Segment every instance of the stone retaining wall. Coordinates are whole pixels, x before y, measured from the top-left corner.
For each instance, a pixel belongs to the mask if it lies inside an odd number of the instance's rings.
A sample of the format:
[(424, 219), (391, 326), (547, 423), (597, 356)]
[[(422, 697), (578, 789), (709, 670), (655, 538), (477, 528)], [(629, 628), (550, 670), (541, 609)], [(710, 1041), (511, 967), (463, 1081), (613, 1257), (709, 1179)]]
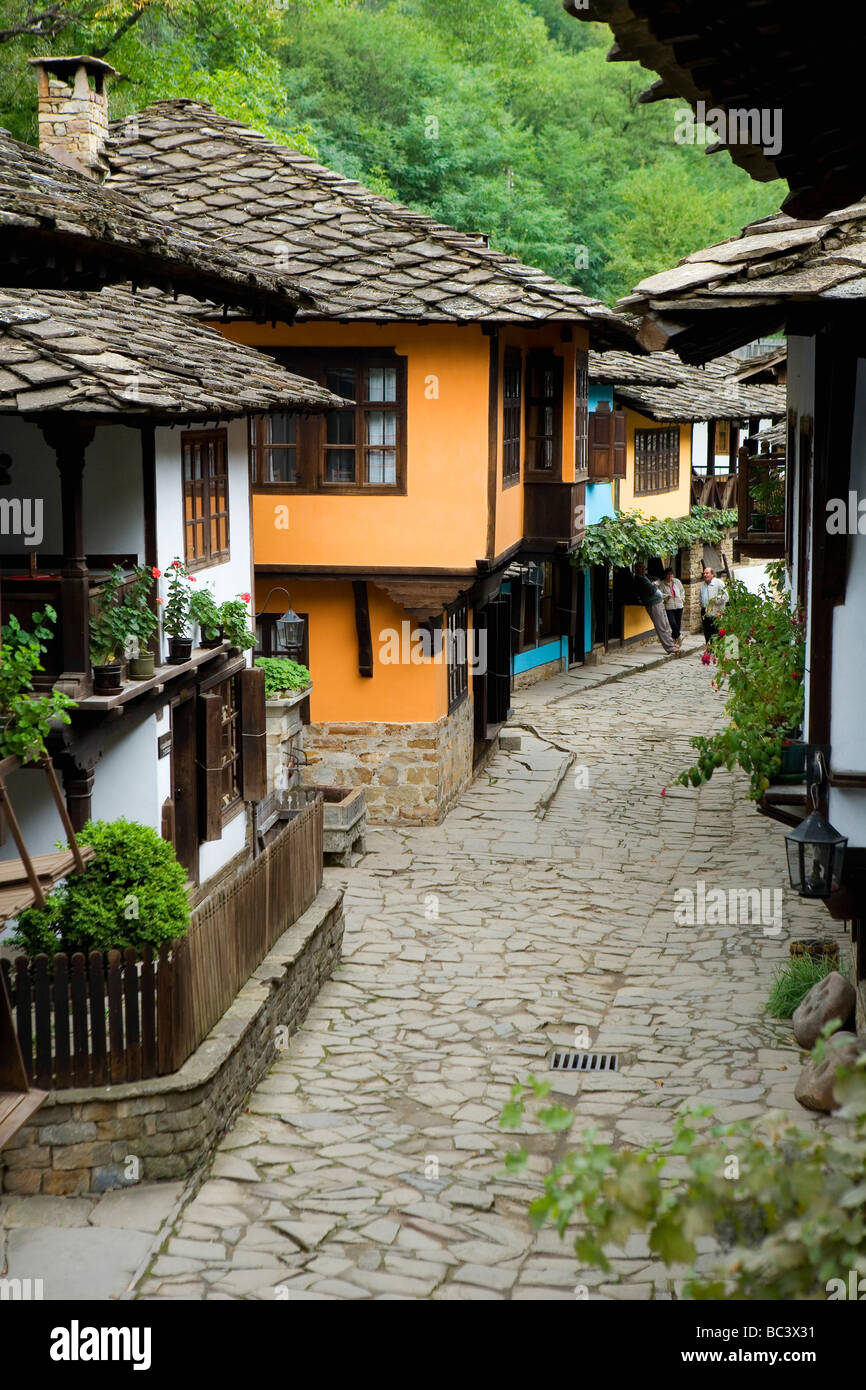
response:
[(557, 656), (555, 659), (538, 666), (520, 672), (513, 676), (512, 683), (512, 690), (517, 691), (528, 688), (538, 682), (563, 672), (563, 661), (561, 656)]
[(436, 823), (449, 810), (472, 777), (473, 739), (473, 706), (471, 692), (452, 712), (436, 722), (403, 724), (391, 723), (312, 723), (305, 728), (304, 748), (309, 764), (303, 771), (304, 783), (364, 788), (369, 822), (383, 824), (399, 821), (413, 824)]
[(340, 960), (343, 932), (342, 893), (324, 887), (306, 913), (282, 936), (208, 1036), (180, 1070), (166, 1077), (114, 1086), (55, 1090), (0, 1155), (0, 1189), (6, 1193), (76, 1195), (131, 1185), (138, 1181), (184, 1177), (192, 1172), (228, 1128), (289, 1037), (301, 1025), (313, 1000)]

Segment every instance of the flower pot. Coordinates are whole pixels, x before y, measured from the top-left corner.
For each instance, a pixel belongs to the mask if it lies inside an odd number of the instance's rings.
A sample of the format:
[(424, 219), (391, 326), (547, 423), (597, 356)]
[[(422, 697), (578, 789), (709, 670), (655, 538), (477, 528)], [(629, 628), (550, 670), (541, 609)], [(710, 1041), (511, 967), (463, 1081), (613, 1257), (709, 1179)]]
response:
[(780, 533), (784, 531), (785, 519), (783, 515), (767, 515), (767, 531), (773, 533)]
[(93, 666), (94, 694), (113, 694), (120, 693), (122, 689), (122, 663), (118, 661)]
[(173, 636), (169, 638), (169, 645), (168, 664), (180, 664), (189, 660), (192, 652), (192, 639), (188, 637), (179, 638)]
[(751, 514), (749, 521), (748, 530), (755, 532), (766, 532), (767, 519), (766, 514), (756, 512)]
[(146, 652), (129, 659), (129, 678), (135, 680), (144, 680), (153, 677), (155, 668), (155, 660), (152, 652)]
[(826, 957), (836, 964), (839, 957), (839, 946), (836, 940), (829, 938), (808, 938), (794, 940), (789, 943), (789, 953), (791, 957), (795, 957), (807, 955), (815, 959)]
[(210, 638), (206, 637), (204, 630), (200, 628), (199, 646), (204, 649), (212, 649), (217, 647), (222, 644), (224, 637), (222, 628), (220, 628), (218, 634), (214, 637)]
[(781, 765), (776, 780), (795, 783), (804, 781), (806, 773), (806, 746), (802, 741), (790, 740), (783, 744), (781, 752)]

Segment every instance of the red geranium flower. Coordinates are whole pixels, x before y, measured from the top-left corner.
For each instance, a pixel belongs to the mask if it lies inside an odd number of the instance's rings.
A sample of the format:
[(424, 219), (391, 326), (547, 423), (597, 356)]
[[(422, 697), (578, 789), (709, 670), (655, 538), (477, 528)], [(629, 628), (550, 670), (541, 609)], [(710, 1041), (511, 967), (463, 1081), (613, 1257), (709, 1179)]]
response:
[(163, 604), (165, 600), (161, 597), (157, 597), (156, 601), (158, 605), (159, 604)]
[(245, 603), (249, 603), (252, 595), (248, 592), (240, 593), (240, 597)]
[(175, 559), (175, 560), (171, 562), (171, 567), (178, 568), (182, 567), (182, 563), (179, 559)]
[(154, 566), (152, 569), (152, 576), (154, 579), (158, 579), (162, 577), (162, 573), (161, 570)]
[(719, 629), (719, 635), (722, 636), (726, 635), (727, 629), (723, 627)]

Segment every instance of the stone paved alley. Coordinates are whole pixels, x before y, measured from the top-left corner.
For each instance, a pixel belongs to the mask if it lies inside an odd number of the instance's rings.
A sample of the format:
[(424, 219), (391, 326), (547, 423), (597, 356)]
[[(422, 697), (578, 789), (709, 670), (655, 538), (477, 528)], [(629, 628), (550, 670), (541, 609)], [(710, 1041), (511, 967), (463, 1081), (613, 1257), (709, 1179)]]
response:
[[(721, 1120), (754, 1116), (780, 1105), (805, 1125), (819, 1123), (792, 1100), (799, 1059), (787, 1026), (763, 1015), (769, 980), (791, 937), (831, 929), (828, 915), (786, 893), (782, 935), (767, 937), (760, 926), (675, 926), (673, 892), (703, 877), (708, 887), (781, 887), (785, 883), (782, 827), (757, 815), (734, 778), (723, 773), (704, 789), (659, 791), (688, 760), (688, 735), (712, 728), (721, 706), (690, 638), (691, 654), (603, 684), (593, 667), (543, 683), (515, 698), (520, 750), (500, 752), (439, 828), (370, 832), (367, 853), (354, 869), (325, 871), (332, 884), (345, 882), (347, 922), (343, 962), (219, 1149), (202, 1183), (165, 1189), (178, 1204), (141, 1264), (133, 1298), (572, 1298), (578, 1280), (596, 1296), (646, 1300), (664, 1293), (670, 1277), (635, 1238), (616, 1265), (624, 1284), (582, 1269), (553, 1231), (532, 1235), (524, 1213), (548, 1165), (551, 1139), (535, 1135), (530, 1172), (506, 1177), (502, 1157), (516, 1142), (497, 1122), (513, 1080), (545, 1071), (554, 1044), (574, 1045), (575, 1027), (586, 1026), (594, 1049), (620, 1052), (620, 1072), (592, 1077), (559, 1076), (554, 1088), (575, 1113), (573, 1135), (591, 1124), (626, 1144), (668, 1135), (672, 1116), (685, 1099), (713, 1103)], [(156, 1200), (152, 1191), (110, 1195), (121, 1226), (135, 1227), (134, 1204)], [(643, 658), (633, 652), (609, 659), (606, 676), (629, 673)], [(84, 1198), (79, 1224), (113, 1224)]]

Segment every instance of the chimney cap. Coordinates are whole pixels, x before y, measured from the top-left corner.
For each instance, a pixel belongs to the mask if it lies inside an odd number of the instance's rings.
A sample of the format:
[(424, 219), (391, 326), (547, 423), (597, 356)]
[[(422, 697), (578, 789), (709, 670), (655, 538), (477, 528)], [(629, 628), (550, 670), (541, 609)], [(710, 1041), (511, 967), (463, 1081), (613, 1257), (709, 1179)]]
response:
[(33, 66), (42, 68), (60, 77), (64, 77), (76, 71), (83, 66), (90, 72), (116, 77), (120, 75), (111, 65), (101, 59), (86, 55), (64, 56), (50, 56), (29, 58), (28, 63)]

